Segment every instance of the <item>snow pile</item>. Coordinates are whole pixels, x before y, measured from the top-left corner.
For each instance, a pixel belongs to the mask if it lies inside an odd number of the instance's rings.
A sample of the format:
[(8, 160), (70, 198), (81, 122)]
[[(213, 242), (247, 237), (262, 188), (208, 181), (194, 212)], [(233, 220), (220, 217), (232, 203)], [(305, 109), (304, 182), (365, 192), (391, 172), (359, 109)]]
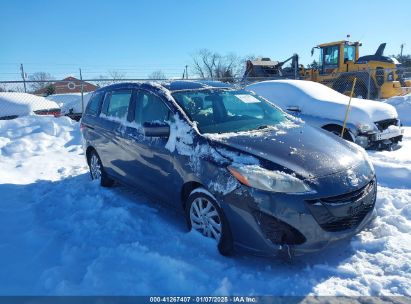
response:
[(398, 96), (392, 97), (384, 101), (384, 102), (393, 106), (394, 106), (399, 114), (399, 117), (401, 121), (404, 125), (411, 126), (411, 93), (403, 96)]
[(25, 184), (40, 179), (55, 180), (67, 174), (77, 174), (84, 171), (85, 165), (83, 158), (78, 156), (83, 153), (81, 146), (81, 137), (77, 124), (67, 117), (37, 116), (33, 115), (11, 120), (0, 120), (0, 183)]
[(42, 110), (46, 110), (59, 109), (59, 106), (55, 102), (42, 97), (30, 94), (25, 93), (7, 92), (0, 92), (0, 117), (15, 116), (23, 116), (31, 114), (35, 111)]
[[(249, 85), (246, 88), (266, 98), (283, 109), (299, 107), (302, 114), (334, 120), (343, 121), (345, 116), (346, 109), (349, 102), (349, 97), (338, 92), (322, 84), (316, 82), (299, 80), (274, 80), (270, 81), (265, 81)], [(372, 124), (377, 121), (394, 118), (398, 116), (395, 108), (388, 104), (364, 99), (352, 98), (351, 103), (351, 110), (347, 122), (357, 126), (359, 123), (366, 124)]]
[(130, 189), (119, 186), (106, 190), (90, 180), (81, 146), (79, 124), (64, 117), (60, 118), (30, 116), (10, 121), (0, 121), (0, 223), (0, 259), (2, 267), (0, 273), (0, 294), (51, 295), (146, 295), (154, 294), (221, 295), (411, 295), (411, 195), (410, 170), (411, 128), (406, 128), (405, 141), (398, 151), (371, 152), (370, 157), (379, 176), (379, 189), (376, 206), (378, 216), (368, 229), (353, 238), (317, 254), (296, 258), (290, 263), (239, 255), (229, 258), (219, 256), (213, 240), (204, 238), (196, 232), (187, 232), (182, 214)]
[[(63, 115), (64, 114), (73, 113), (77, 114), (78, 113), (82, 113), (82, 104), (81, 93), (68, 93), (66, 94), (55, 94), (47, 96), (47, 99), (51, 100), (55, 102), (60, 106)], [(90, 93), (84, 93), (83, 95), (84, 109), (85, 109), (89, 101), (92, 94), (92, 92)]]

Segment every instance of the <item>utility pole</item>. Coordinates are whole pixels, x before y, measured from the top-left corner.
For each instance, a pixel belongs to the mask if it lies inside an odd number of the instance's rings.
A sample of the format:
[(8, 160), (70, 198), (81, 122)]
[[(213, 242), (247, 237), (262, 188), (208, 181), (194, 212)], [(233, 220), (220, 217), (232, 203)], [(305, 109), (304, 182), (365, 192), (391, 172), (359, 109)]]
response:
[(26, 78), (25, 76), (23, 64), (20, 65), (21, 76), (23, 80), (24, 87), (24, 91), (26, 94), (27, 90), (26, 87), (26, 83), (25, 78)]
[(83, 88), (82, 73), (81, 68), (79, 68), (80, 77), (81, 85), (81, 97), (82, 111), (82, 115), (84, 112), (84, 103)]
[(185, 65), (185, 74), (187, 80), (188, 78), (188, 65)]

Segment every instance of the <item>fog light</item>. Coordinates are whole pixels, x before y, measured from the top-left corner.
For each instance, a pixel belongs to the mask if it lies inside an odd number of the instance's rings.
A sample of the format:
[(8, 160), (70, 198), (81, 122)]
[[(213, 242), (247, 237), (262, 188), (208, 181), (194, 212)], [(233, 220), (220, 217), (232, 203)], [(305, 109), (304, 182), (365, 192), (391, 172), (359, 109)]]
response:
[(368, 138), (365, 136), (357, 136), (355, 140), (355, 143), (359, 145), (364, 148), (368, 146), (369, 144)]

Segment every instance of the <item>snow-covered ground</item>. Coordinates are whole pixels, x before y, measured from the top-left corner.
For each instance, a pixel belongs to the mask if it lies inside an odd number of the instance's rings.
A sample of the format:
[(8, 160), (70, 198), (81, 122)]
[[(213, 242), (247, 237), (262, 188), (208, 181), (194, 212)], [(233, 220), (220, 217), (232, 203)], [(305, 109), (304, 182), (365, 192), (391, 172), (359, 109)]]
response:
[(383, 102), (390, 104), (396, 108), (399, 115), (399, 117), (403, 123), (407, 125), (411, 125), (411, 93), (403, 96), (395, 96), (388, 99)]
[(379, 177), (379, 189), (376, 209), (378, 216), (368, 229), (352, 239), (318, 254), (296, 258), (291, 263), (280, 260), (272, 260), (240, 255), (228, 258), (219, 255), (213, 243), (194, 232), (187, 233), (182, 214), (143, 195), (120, 186), (104, 190), (89, 178), (81, 146), (81, 139), (78, 124), (65, 117), (58, 118), (29, 116), (8, 121), (0, 121), (0, 295), (32, 294), (57, 295), (63, 294), (158, 295), (174, 294), (207, 295), (211, 294), (274, 295), (411, 295), (411, 127), (407, 127), (402, 147), (394, 152), (369, 152)]

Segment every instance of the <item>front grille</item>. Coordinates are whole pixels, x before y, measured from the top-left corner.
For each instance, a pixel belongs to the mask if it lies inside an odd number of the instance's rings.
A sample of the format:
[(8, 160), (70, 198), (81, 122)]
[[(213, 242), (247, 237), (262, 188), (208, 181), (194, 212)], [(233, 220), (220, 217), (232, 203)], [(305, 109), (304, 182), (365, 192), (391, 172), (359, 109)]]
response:
[(376, 197), (376, 182), (375, 179), (364, 187), (358, 190), (342, 195), (315, 200), (307, 201), (310, 211), (323, 230), (332, 232), (341, 231), (357, 227), (369, 212), (374, 208)]
[(396, 119), (385, 119), (387, 120), (383, 120), (376, 122), (375, 123), (379, 130), (382, 131), (386, 130), (389, 126), (394, 125), (395, 127), (398, 123), (398, 120)]
[(304, 243), (306, 239), (299, 231), (288, 224), (266, 213), (262, 212), (258, 210), (253, 210), (253, 215), (260, 227), (266, 238), (270, 240), (273, 244), (281, 244), (296, 245)]
[(365, 193), (369, 193), (372, 189), (374, 186), (374, 180), (369, 183), (363, 187), (359, 189), (349, 193), (331, 197), (321, 199), (321, 201), (325, 202), (332, 205), (333, 204), (340, 204), (343, 202), (352, 202), (357, 200), (361, 198), (364, 194)]

